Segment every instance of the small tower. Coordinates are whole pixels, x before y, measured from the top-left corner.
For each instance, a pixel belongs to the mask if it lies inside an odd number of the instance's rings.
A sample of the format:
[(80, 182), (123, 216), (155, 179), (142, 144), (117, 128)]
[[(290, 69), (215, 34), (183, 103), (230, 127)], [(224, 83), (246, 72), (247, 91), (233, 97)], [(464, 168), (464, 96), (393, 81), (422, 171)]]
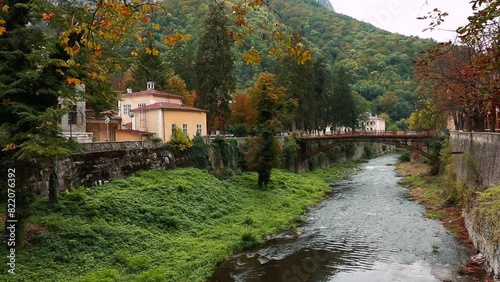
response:
[(147, 90), (154, 90), (154, 81), (150, 80), (147, 82)]

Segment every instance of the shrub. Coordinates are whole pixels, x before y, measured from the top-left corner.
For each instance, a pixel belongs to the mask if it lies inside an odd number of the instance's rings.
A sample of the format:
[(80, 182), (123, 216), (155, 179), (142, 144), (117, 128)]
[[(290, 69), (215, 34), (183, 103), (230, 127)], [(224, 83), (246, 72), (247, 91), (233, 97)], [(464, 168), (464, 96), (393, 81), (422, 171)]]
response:
[(235, 157), (237, 154), (237, 143), (236, 139), (225, 139), (219, 136), (217, 136), (212, 142), (213, 145), (214, 143), (214, 148), (218, 150), (222, 159), (224, 166), (232, 169), (236, 169), (235, 164), (236, 166)]
[(178, 127), (175, 128), (175, 133), (172, 137), (171, 141), (169, 143), (174, 149), (181, 152), (186, 150), (192, 146), (193, 144), (192, 142), (186, 134)]
[(230, 130), (230, 131), (234, 136), (239, 137), (244, 137), (249, 135), (249, 131), (245, 125), (246, 124), (235, 124)]
[(400, 162), (410, 162), (411, 160), (412, 153), (410, 151), (406, 151), (408, 152), (405, 152), (401, 155), (400, 156), (398, 159)]
[(344, 151), (346, 156), (346, 157), (351, 158), (355, 155), (356, 149), (356, 145), (353, 143), (348, 143), (341, 145), (342, 151)]
[(81, 186), (76, 188), (71, 188), (70, 191), (66, 190), (64, 194), (64, 199), (66, 199), (70, 201), (77, 202), (82, 201), (85, 197), (85, 187)]
[(192, 146), (187, 150), (187, 154), (191, 165), (196, 168), (203, 169), (204, 169), (208, 168), (209, 164), (209, 155), (208, 146), (205, 141), (201, 136), (197, 135), (193, 140)]
[(282, 164), (284, 164), (285, 168), (288, 168), (295, 163), (297, 159), (297, 155), (300, 149), (300, 147), (298, 143), (298, 133), (294, 132), (291, 136), (285, 138), (283, 145), (283, 148), (281, 156)]
[(364, 147), (363, 158), (370, 159), (376, 156), (376, 152), (375, 148), (373, 144), (364, 144)]
[(133, 272), (143, 271), (148, 269), (150, 268), (152, 263), (152, 259), (148, 256), (144, 255), (137, 255), (130, 257), (126, 258), (125, 263), (128, 268)]
[(257, 246), (259, 243), (259, 241), (256, 235), (250, 231), (245, 231), (241, 236), (241, 247), (244, 249), (251, 248)]

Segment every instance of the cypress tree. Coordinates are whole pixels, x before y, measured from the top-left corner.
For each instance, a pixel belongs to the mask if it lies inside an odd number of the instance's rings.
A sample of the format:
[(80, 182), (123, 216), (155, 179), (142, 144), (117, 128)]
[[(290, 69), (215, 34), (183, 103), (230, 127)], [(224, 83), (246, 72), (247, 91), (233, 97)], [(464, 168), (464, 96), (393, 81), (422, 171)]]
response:
[(337, 71), (334, 79), (333, 94), (331, 97), (332, 98), (330, 102), (332, 106), (332, 119), (335, 125), (340, 126), (348, 127), (353, 129), (357, 126), (357, 122), (358, 114), (356, 110), (355, 101), (352, 91), (349, 84), (349, 77), (344, 68), (340, 67)]
[[(216, 1), (209, 6), (210, 11), (205, 21), (206, 30), (199, 43), (195, 67), (196, 80), (198, 96), (197, 97), (196, 106), (208, 110), (207, 119), (209, 130), (213, 130), (217, 127), (224, 129), (225, 124), (229, 117), (230, 112), (229, 103), (231, 100), (231, 93), (235, 90), (236, 82), (232, 73), (234, 64), (232, 52), (231, 53), (232, 40), (229, 36), (228, 23), (228, 19), (224, 10), (224, 2), (220, 3)], [(216, 124), (218, 120), (221, 124)]]

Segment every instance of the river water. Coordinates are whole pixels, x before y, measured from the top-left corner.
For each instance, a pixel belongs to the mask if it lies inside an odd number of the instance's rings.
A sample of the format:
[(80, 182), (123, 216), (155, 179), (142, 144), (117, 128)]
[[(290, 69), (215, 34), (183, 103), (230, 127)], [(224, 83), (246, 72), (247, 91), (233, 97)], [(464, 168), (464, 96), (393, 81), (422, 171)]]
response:
[(398, 184), (401, 179), (397, 174), (393, 165), (398, 155), (391, 154), (380, 157), (360, 165), (361, 172), (334, 186), (331, 197), (312, 210), (304, 225), (299, 228), (299, 237), (284, 233), (277, 235), (258, 248), (238, 254), (219, 266), (209, 281), (214, 282), (242, 281), (247, 282), (331, 282), (335, 281), (350, 282), (378, 281), (385, 282), (478, 281), (469, 277), (462, 277), (456, 272), (460, 264), (466, 261), (470, 255), (438, 221), (425, 218), (425, 208), (408, 199), (409, 191)]

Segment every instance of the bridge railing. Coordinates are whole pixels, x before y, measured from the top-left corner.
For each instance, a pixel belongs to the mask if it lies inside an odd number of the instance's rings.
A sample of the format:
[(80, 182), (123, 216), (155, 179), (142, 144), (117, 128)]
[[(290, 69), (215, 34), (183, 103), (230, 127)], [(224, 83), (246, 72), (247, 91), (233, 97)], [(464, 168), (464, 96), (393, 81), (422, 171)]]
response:
[(399, 136), (408, 136), (425, 137), (438, 136), (442, 135), (442, 132), (438, 130), (411, 130), (389, 131), (367, 130), (357, 130), (355, 131), (341, 131), (325, 133), (321, 132), (313, 133), (302, 133), (301, 137), (305, 138), (310, 137), (333, 136), (341, 136), (345, 137), (354, 136), (390, 136), (394, 137)]

